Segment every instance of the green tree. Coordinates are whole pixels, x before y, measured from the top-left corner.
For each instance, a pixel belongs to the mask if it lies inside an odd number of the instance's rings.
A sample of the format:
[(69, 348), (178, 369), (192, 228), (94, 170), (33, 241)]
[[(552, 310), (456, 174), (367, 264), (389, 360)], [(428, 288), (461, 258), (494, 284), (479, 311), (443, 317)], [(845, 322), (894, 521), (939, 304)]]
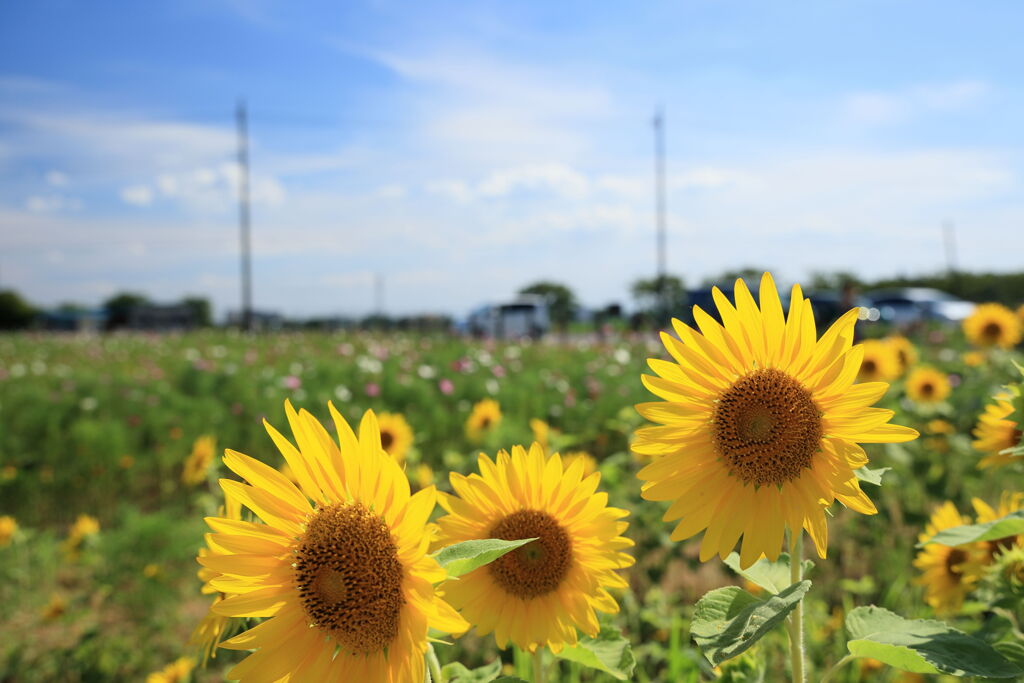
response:
[(135, 308), (150, 302), (145, 295), (129, 292), (122, 292), (110, 298), (104, 302), (103, 306), (107, 313), (106, 329), (116, 329), (127, 325)]
[(519, 295), (534, 295), (543, 297), (547, 303), (552, 321), (558, 326), (564, 329), (572, 319), (574, 309), (578, 306), (574, 294), (568, 287), (562, 284), (548, 281), (541, 281), (519, 289)]
[(13, 290), (2, 290), (0, 294), (0, 329), (9, 330), (26, 328), (32, 323), (38, 313), (36, 309)]
[(653, 315), (660, 321), (679, 311), (686, 304), (687, 296), (683, 279), (674, 275), (665, 275), (647, 279), (638, 279), (631, 286), (631, 293), (639, 309), (644, 312)]
[(191, 310), (196, 321), (196, 325), (200, 327), (209, 327), (212, 323), (211, 305), (208, 299), (201, 297), (186, 297), (180, 303)]

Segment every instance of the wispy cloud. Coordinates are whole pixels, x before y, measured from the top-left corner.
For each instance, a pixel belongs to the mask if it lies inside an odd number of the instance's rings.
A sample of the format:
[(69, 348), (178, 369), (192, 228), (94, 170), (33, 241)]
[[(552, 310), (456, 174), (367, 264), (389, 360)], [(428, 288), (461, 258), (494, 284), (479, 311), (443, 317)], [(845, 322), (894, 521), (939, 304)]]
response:
[(893, 124), (908, 121), (920, 116), (938, 112), (948, 112), (962, 110), (979, 104), (990, 92), (989, 83), (977, 80), (966, 80), (940, 84), (917, 85), (900, 91), (856, 92), (845, 97), (842, 104), (842, 112), (845, 119), (854, 123), (870, 125)]

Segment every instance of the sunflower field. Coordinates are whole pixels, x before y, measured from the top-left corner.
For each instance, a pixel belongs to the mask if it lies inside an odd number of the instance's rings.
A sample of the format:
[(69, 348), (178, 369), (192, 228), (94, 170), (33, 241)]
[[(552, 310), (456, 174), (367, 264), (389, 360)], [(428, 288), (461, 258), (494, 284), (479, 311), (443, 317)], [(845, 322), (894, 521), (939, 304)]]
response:
[(794, 289), (785, 308), (767, 274), (756, 298), (738, 281), (734, 300), (716, 295), (717, 308), (664, 331), (606, 336), (565, 335), (534, 342), (481, 341), (431, 334), (286, 332), (252, 336), (222, 329), (170, 335), (5, 335), (0, 343), (0, 681), (492, 681), (811, 681), (1024, 680), (1024, 467), (1020, 314), (997, 305), (983, 306), (961, 327), (931, 325), (900, 331), (857, 322), (856, 310), (827, 326), (816, 326), (810, 302)]

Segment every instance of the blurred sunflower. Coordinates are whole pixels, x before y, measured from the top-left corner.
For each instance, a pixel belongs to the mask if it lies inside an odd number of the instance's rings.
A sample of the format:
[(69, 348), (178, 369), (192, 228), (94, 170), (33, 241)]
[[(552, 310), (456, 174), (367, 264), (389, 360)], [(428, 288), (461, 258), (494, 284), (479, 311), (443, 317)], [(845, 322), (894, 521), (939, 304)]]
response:
[[(1024, 493), (1002, 492), (998, 508), (994, 509), (985, 502), (977, 498), (972, 499), (972, 503), (977, 515), (977, 523), (982, 524), (999, 519), (1013, 512), (1024, 508)], [(984, 550), (987, 561), (992, 562), (1001, 552), (1024, 543), (1024, 534), (1020, 534), (981, 542), (981, 546)]]
[(951, 391), (951, 386), (946, 374), (931, 367), (924, 366), (913, 369), (906, 381), (906, 390), (908, 397), (919, 403), (929, 404), (942, 402), (948, 397)]
[(16, 521), (12, 516), (6, 515), (0, 517), (0, 547), (4, 547), (10, 544), (13, 537), (18, 529), (18, 525)]
[(100, 532), (100, 525), (97, 519), (87, 514), (79, 514), (74, 523), (70, 526), (68, 536), (64, 542), (64, 550), (73, 557), (77, 556), (78, 551), (84, 540), (94, 536)]
[(194, 441), (191, 453), (184, 465), (181, 478), (182, 482), (189, 485), (197, 485), (206, 480), (207, 471), (214, 458), (216, 446), (214, 437), (207, 435), (199, 437)]
[(531, 418), (529, 422), (531, 430), (533, 434), (533, 440), (540, 445), (544, 452), (548, 454), (550, 445), (549, 440), (551, 430), (550, 426), (546, 421), (535, 418)]
[(598, 464), (595, 458), (589, 453), (585, 451), (568, 451), (563, 457), (563, 465), (566, 469), (573, 464), (577, 459), (583, 462), (583, 473), (585, 477), (597, 471)]
[(972, 433), (975, 438), (972, 444), (975, 449), (988, 454), (980, 460), (978, 466), (982, 468), (1005, 466), (1015, 461), (1024, 463), (1024, 459), (1001, 452), (1021, 444), (1022, 432), (1016, 420), (1008, 419), (1014, 412), (1014, 407), (1009, 401), (998, 398), (995, 402), (987, 405)]
[(895, 354), (899, 364), (900, 372), (904, 373), (917, 363), (918, 355), (916, 348), (910, 340), (901, 335), (897, 335), (888, 338), (885, 340), (891, 347)]
[(413, 442), (413, 431), (403, 415), (396, 413), (382, 413), (377, 416), (381, 437), (381, 444), (385, 451), (389, 454), (399, 463), (403, 462)]
[(437, 494), (432, 486), (411, 496), (408, 480), (398, 464), (382, 450), (377, 419), (371, 411), (363, 415), (358, 438), (343, 417), (330, 405), (339, 441), (334, 442), (324, 427), (306, 411), (299, 413), (286, 401), (285, 409), (298, 449), (268, 423), (264, 425), (300, 483), (298, 488), (277, 470), (247, 456), (227, 450), (224, 464), (249, 483), (221, 479), (222, 489), (257, 515), (263, 523), (207, 518), (213, 532), (208, 543), (225, 551), (200, 557), (200, 564), (223, 575), (208, 581), (212, 588), (231, 595), (213, 606), (213, 611), (227, 617), (272, 617), (252, 629), (221, 643), (220, 647), (254, 652), (228, 672), (227, 678), (246, 680), (275, 680), (287, 676), (299, 680), (422, 681), (428, 628), (459, 633), (469, 625), (438, 596), (433, 584), (445, 579), (445, 572), (426, 551), (435, 528), (428, 522)]
[(537, 442), (527, 451), (521, 446), (513, 447), (511, 456), (502, 450), (494, 461), (482, 453), (478, 460), (480, 474), (449, 474), (455, 495), (441, 495), (440, 504), (449, 513), (438, 520), (441, 531), (436, 546), (476, 539), (497, 538), (511, 540), (537, 537), (536, 541), (517, 549), (445, 586), (445, 595), (484, 636), (493, 631), (499, 648), (511, 641), (521, 649), (533, 651), (546, 645), (554, 652), (577, 643), (577, 629), (594, 636), (600, 630), (596, 612), (617, 613), (618, 605), (607, 589), (627, 587), (627, 583), (615, 571), (633, 564), (633, 558), (621, 551), (633, 545), (625, 536), (627, 511), (607, 506), (608, 494), (596, 491), (601, 476), (596, 473), (584, 478), (581, 459), (564, 468), (559, 454), (546, 456)]
[(160, 671), (149, 674), (146, 679), (146, 683), (181, 683), (189, 678), (192, 671), (195, 665), (195, 661), (191, 658), (183, 657), (165, 667)]
[(979, 305), (969, 317), (964, 320), (963, 327), (965, 333), (970, 342), (977, 346), (983, 347), (998, 346), (1004, 348), (1012, 348), (1021, 341), (1021, 322), (1014, 312), (999, 303), (988, 303)]
[(484, 434), (492, 430), (500, 423), (502, 416), (500, 405), (493, 399), (485, 398), (475, 404), (466, 423), (466, 433), (468, 438), (475, 442), (480, 440)]
[(872, 515), (876, 508), (861, 490), (855, 471), (869, 462), (858, 442), (878, 443), (908, 441), (919, 436), (914, 429), (888, 424), (894, 411), (869, 407), (885, 394), (887, 383), (853, 384), (861, 367), (863, 347), (852, 345), (857, 309), (847, 312), (818, 340), (810, 301), (803, 297), (799, 286), (793, 287), (787, 319), (771, 276), (765, 272), (760, 285), (760, 310), (742, 279), (736, 282), (736, 307), (716, 287), (712, 292), (724, 325), (696, 306), (693, 310), (700, 333), (677, 320), (672, 322), (682, 341), (663, 332), (662, 339), (675, 363), (650, 358), (649, 364), (658, 376), (642, 376), (645, 387), (665, 401), (637, 404), (641, 416), (663, 425), (638, 429), (631, 448), (654, 458), (640, 473), (645, 499), (673, 501), (663, 519), (680, 521), (670, 537), (677, 542), (705, 530), (700, 552), (701, 562), (717, 554), (724, 559), (743, 536), (739, 563), (747, 568), (764, 553), (771, 561), (778, 558), (786, 528), (794, 535), (807, 528), (821, 558), (827, 550), (826, 507), (836, 500), (859, 512)]
[(889, 381), (898, 377), (901, 371), (899, 358), (893, 345), (881, 340), (866, 340), (860, 345), (863, 351), (863, 357), (858, 375), (859, 379), (866, 382)]
[[(962, 604), (965, 597), (973, 588), (980, 576), (983, 554), (975, 545), (952, 547), (937, 544), (923, 546), (912, 564), (923, 573), (914, 579), (914, 583), (925, 587), (925, 600), (937, 613), (948, 614), (957, 611)], [(972, 523), (969, 517), (960, 515), (953, 503), (948, 501), (933, 511), (924, 533), (919, 535), (919, 542), (926, 542), (941, 530)]]
[(1024, 304), (1021, 304), (1016, 310), (1018, 318), (1022, 325), (1024, 325)]

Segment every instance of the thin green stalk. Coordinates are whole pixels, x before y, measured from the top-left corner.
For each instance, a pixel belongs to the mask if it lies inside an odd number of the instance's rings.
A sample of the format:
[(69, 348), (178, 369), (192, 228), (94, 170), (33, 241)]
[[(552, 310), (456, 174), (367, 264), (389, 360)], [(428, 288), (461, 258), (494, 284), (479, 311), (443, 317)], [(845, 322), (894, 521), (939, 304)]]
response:
[(429, 644), (426, 656), (426, 660), (429, 677), (436, 683), (446, 683), (442, 675), (440, 663), (432, 644)]
[[(803, 608), (801, 599), (791, 614), (789, 621), (790, 651), (792, 679), (795, 683), (805, 683), (804, 669)], [(799, 583), (802, 579), (802, 559), (803, 551), (802, 542), (803, 530), (791, 530), (789, 541), (791, 573), (791, 584)]]
[(853, 654), (847, 654), (833, 665), (825, 674), (819, 683), (827, 683), (838, 670), (846, 664), (856, 658)]
[(533, 678), (532, 683), (545, 683), (545, 671), (543, 663), (543, 656), (544, 648), (539, 647), (532, 653), (533, 669)]

